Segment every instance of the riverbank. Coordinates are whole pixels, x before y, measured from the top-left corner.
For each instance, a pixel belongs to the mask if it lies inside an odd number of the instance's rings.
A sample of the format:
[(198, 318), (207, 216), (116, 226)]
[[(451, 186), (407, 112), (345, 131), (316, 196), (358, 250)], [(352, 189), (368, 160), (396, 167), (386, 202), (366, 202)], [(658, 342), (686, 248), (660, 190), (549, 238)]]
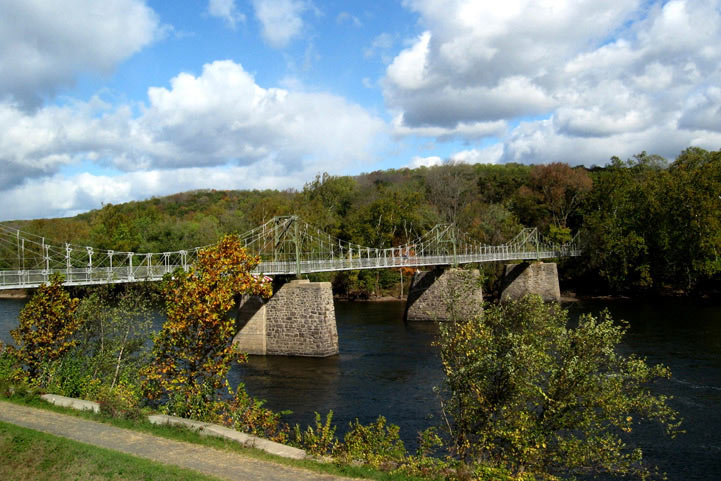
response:
[(25, 299), (30, 297), (30, 291), (23, 289), (12, 289), (8, 290), (0, 290), (0, 299)]

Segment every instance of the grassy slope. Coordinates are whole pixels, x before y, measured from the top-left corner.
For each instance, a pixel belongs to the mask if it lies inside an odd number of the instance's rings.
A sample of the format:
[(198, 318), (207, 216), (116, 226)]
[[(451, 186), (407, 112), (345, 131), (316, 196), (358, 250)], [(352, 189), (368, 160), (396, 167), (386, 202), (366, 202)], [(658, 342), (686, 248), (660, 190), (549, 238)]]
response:
[(149, 461), (129, 455), (87, 445), (74, 441), (0, 422), (0, 451), (3, 455), (0, 461), (0, 479), (9, 481), (16, 480), (76, 480), (80, 481), (93, 480), (151, 480), (156, 481), (169, 480), (209, 481), (217, 479), (190, 471)]

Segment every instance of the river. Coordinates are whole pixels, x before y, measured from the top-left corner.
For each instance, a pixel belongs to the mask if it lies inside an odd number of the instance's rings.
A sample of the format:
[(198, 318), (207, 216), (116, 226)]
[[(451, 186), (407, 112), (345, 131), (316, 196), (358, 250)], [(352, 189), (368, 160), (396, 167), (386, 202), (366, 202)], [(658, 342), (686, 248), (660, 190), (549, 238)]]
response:
[[(431, 346), (435, 333), (434, 324), (403, 323), (404, 304), (399, 302), (336, 302), (340, 355), (324, 359), (269, 357), (252, 357), (247, 365), (234, 367), (230, 375), (232, 383), (243, 381), (251, 395), (267, 400), (267, 406), (276, 410), (293, 410), (285, 418), (289, 423), (312, 423), (314, 410), (323, 414), (332, 409), (340, 431), (356, 416), (363, 423), (371, 422), (380, 414), (401, 427), (401, 434), (409, 447), (415, 444), (414, 433), (439, 421), (439, 403), (432, 387), (442, 384), (442, 372), (436, 349)], [(721, 480), (721, 304), (671, 299), (660, 301), (600, 300), (579, 302), (568, 305), (572, 313), (595, 312), (607, 308), (616, 319), (626, 319), (631, 325), (621, 348), (624, 352), (644, 356), (652, 363), (664, 363), (672, 369), (673, 379), (654, 385), (654, 391), (673, 396), (672, 405), (683, 416), (685, 433), (672, 440), (664, 437), (660, 429), (650, 427), (640, 430), (639, 441), (647, 459), (661, 468), (672, 481), (697, 480)], [(0, 303), (0, 340), (10, 341), (9, 330), (17, 325), (17, 314), (25, 301), (2, 299)]]

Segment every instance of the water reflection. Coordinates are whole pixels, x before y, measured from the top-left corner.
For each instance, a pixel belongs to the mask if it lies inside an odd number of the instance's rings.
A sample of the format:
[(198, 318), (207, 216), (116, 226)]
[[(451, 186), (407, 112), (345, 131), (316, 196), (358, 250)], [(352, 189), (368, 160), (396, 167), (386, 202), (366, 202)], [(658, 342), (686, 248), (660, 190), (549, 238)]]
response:
[(372, 422), (379, 415), (384, 415), (391, 422), (402, 426), (402, 436), (413, 445), (416, 432), (427, 427), (430, 417), (438, 414), (438, 406), (431, 388), (441, 382), (440, 362), (435, 349), (431, 345), (435, 335), (435, 327), (431, 324), (406, 324), (402, 322), (404, 302), (364, 303), (336, 302), (336, 313), (339, 335), (340, 355), (323, 359), (252, 356), (248, 365), (234, 367), (231, 374), (232, 381), (243, 380), (252, 395), (268, 400), (268, 406), (278, 410), (289, 409), (294, 412), (285, 419), (291, 423), (312, 423), (316, 411), (324, 414), (331, 409), (341, 432), (355, 417), (364, 423)]

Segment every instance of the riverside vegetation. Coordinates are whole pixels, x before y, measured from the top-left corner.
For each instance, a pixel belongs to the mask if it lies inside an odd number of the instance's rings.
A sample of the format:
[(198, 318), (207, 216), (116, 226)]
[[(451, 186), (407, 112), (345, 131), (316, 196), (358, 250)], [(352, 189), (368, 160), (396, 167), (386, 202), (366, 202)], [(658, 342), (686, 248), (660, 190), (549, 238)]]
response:
[(43, 391), (98, 401), (106, 414), (133, 419), (149, 409), (219, 424), (301, 447), (320, 457), (329, 457), (339, 464), (360, 464), (412, 479), (551, 480), (583, 475), (607, 474), (650, 478), (654, 470), (644, 464), (641, 450), (630, 443), (632, 433), (642, 422), (659, 422), (671, 436), (679, 430), (679, 420), (663, 396), (651, 394), (646, 386), (654, 380), (671, 376), (664, 366), (649, 366), (641, 358), (621, 356), (616, 349), (625, 329), (607, 318), (582, 317), (576, 327), (569, 327), (566, 312), (554, 304), (545, 304), (533, 295), (516, 302), (487, 306), (475, 312), (452, 310), (463, 289), (458, 289), (446, 297), (454, 319), (441, 325), (438, 340), (446, 381), (439, 389), (444, 422), (420, 433), (417, 453), (408, 453), (399, 435), (399, 429), (381, 416), (372, 424), (352, 423), (341, 441), (337, 436), (331, 413), (316, 416), (315, 426), (290, 426), (282, 421), (282, 413), (272, 412), (246, 393), (242, 383), (233, 391), (225, 378), (232, 362), (243, 362), (245, 356), (232, 348), (235, 323), (228, 315), (240, 293), (271, 294), (269, 285), (248, 273), (259, 261), (245, 253), (236, 237), (227, 235), (217, 244), (202, 251), (190, 272), (177, 272), (165, 279), (159, 294), (166, 304), (167, 320), (149, 347), (148, 286), (102, 288), (78, 301), (62, 287), (60, 276), (38, 289), (20, 314), (20, 326), (11, 332), (17, 346), (4, 346), (0, 355), (0, 390), (5, 397)]

